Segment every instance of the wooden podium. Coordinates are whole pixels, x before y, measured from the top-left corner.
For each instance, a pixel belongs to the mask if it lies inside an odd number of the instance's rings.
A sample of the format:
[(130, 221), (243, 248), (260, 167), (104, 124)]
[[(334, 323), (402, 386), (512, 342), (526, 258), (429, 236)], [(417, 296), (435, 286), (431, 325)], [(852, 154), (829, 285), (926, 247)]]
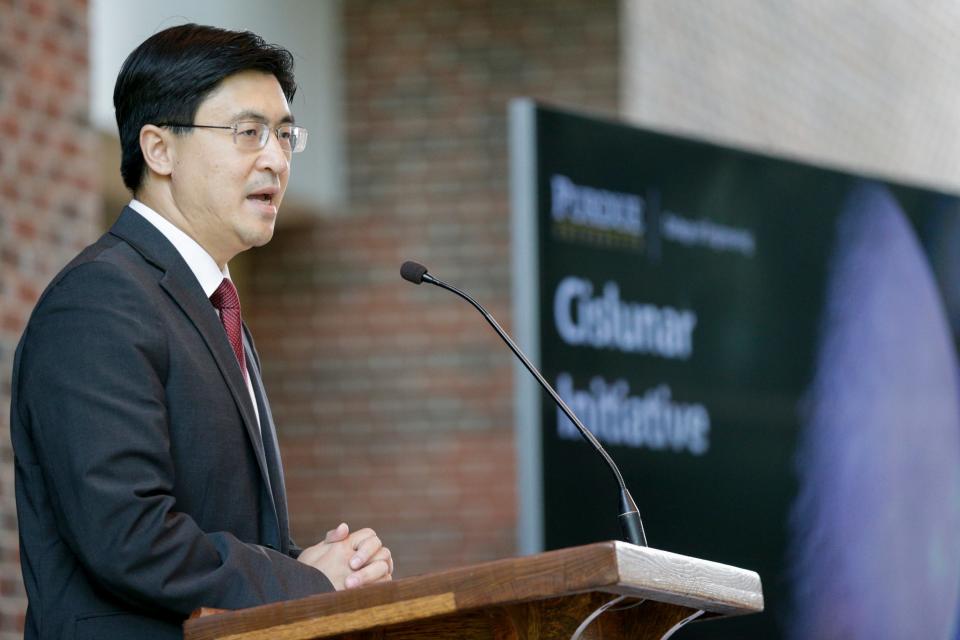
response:
[(360, 588), (236, 611), (201, 609), (184, 624), (185, 640), (303, 640), (317, 638), (366, 639), (565, 639), (577, 638), (590, 639), (664, 639), (691, 620), (759, 612), (764, 609), (760, 578), (755, 572), (648, 548), (611, 541), (517, 558), (489, 562)]

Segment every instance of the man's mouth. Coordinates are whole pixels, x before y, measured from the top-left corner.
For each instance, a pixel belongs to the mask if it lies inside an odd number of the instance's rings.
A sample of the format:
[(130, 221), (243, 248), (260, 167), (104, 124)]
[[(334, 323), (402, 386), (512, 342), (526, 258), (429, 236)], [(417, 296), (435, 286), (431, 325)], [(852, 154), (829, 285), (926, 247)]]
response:
[(255, 190), (247, 196), (247, 199), (252, 201), (258, 206), (276, 207), (279, 200), (280, 191), (278, 187), (274, 185), (269, 185)]

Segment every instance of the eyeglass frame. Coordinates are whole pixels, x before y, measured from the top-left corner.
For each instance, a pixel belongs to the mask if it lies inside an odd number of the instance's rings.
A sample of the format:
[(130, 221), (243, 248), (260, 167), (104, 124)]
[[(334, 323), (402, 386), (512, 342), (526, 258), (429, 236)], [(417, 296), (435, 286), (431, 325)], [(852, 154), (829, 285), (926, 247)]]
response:
[[(266, 135), (262, 134), (256, 150), (261, 150), (266, 147), (270, 133), (275, 134), (282, 147), (283, 142), (280, 136), (280, 128), (290, 128), (291, 132), (296, 131), (296, 136), (299, 149), (294, 146), (290, 147), (290, 153), (300, 153), (305, 149), (309, 131), (304, 127), (288, 122), (273, 128), (263, 122), (244, 120), (229, 126), (174, 123), (167, 122), (156, 125), (161, 127), (180, 128), (197, 128), (231, 130), (233, 134), (234, 144), (238, 144), (237, 139), (241, 125), (253, 125), (264, 128)], [(302, 144), (299, 143), (302, 138)]]

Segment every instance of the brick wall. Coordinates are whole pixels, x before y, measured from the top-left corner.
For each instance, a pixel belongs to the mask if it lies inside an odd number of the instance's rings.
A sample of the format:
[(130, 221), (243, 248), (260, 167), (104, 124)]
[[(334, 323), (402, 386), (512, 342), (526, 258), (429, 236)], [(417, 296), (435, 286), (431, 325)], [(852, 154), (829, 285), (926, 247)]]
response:
[(511, 96), (530, 95), (569, 107), (614, 113), (618, 107), (618, 2), (589, 0), (515, 2), (503, 0), (353, 0), (343, 3), (349, 203), (347, 215), (281, 230), (268, 246), (252, 254), (250, 303), (244, 302), (265, 364), (265, 375), (279, 424), (295, 534), (301, 543), (317, 538), (341, 519), (375, 526), (398, 557), (399, 576), (515, 554), (516, 515), (511, 356), (473, 308), (439, 289), (413, 286), (398, 278), (399, 263), (409, 258), (424, 262), (439, 276), (470, 291), (510, 328), (510, 268), (506, 107)]
[(20, 574), (13, 486), (13, 466), (9, 435), (10, 378), (14, 350), (28, 315), (43, 287), (60, 267), (95, 237), (98, 227), (96, 140), (88, 125), (87, 3), (82, 0), (0, 0), (0, 141), (0, 287), (0, 639), (21, 637), (25, 601)]

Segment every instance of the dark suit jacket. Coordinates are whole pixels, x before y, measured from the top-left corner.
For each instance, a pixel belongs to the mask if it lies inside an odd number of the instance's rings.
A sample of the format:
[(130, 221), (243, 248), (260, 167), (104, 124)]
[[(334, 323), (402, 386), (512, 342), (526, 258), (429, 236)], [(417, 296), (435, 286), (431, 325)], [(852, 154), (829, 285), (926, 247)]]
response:
[[(41, 296), (17, 349), (14, 366), (11, 412), (22, 569), (29, 601), (25, 638), (179, 638), (181, 622), (200, 605), (236, 609), (333, 589), (323, 573), (294, 560), (299, 551), (290, 541), (284, 488), (271, 415), (261, 381), (258, 358), (246, 333), (247, 362), (259, 406), (255, 409), (219, 318), (192, 272), (169, 241), (137, 213), (126, 208), (112, 229), (65, 267)], [(260, 409), (263, 441), (253, 411)]]

